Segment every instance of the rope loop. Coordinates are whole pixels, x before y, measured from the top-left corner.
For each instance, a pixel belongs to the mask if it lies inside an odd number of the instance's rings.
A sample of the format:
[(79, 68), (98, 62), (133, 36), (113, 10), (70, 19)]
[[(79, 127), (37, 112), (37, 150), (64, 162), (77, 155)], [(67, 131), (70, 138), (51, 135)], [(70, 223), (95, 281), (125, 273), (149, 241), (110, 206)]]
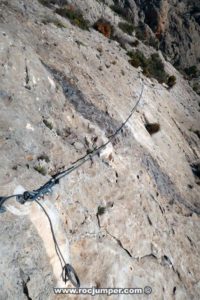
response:
[(62, 278), (66, 285), (67, 280), (68, 281), (70, 281), (73, 285), (74, 286), (77, 288), (81, 287), (80, 286), (80, 281), (77, 274), (76, 273), (74, 269), (71, 265), (67, 263), (67, 264), (64, 265), (62, 272)]

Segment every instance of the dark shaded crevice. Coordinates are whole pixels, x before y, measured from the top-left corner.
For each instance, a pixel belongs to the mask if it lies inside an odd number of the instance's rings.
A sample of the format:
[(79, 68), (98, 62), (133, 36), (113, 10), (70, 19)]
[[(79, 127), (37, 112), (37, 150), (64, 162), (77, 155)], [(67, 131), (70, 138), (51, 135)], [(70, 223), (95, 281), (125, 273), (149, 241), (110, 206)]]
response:
[[(182, 283), (182, 279), (179, 271), (176, 269), (175, 268), (171, 260), (167, 255), (163, 255), (161, 258), (161, 261), (159, 260), (157, 256), (152, 253), (148, 254), (138, 258), (132, 256), (130, 252), (123, 246), (120, 240), (111, 234), (106, 230), (106, 233), (114, 239), (118, 244), (128, 255), (130, 257), (139, 261), (143, 260), (144, 259), (149, 259), (153, 260), (158, 264), (164, 267), (166, 267), (172, 270), (177, 276), (180, 282), (181, 281)], [(176, 292), (176, 289), (175, 290)]]
[(130, 252), (125, 248), (124, 247), (119, 239), (116, 239), (116, 241), (117, 241), (119, 246), (125, 251), (126, 251), (126, 252), (132, 259), (132, 256)]
[(139, 258), (139, 262), (140, 261), (146, 258), (150, 258), (156, 260), (157, 262), (157, 258), (153, 253), (149, 253), (151, 254), (148, 254)]
[(30, 90), (31, 88), (29, 84), (30, 80), (29, 72), (26, 60), (25, 63), (25, 88)]
[(198, 177), (196, 178), (200, 179), (200, 163), (195, 163), (197, 164), (194, 163), (190, 165), (193, 173), (195, 177)]
[(173, 268), (174, 269), (173, 265), (170, 259), (167, 255), (163, 255), (162, 258), (162, 263), (161, 264), (165, 266), (169, 266)]
[(149, 216), (150, 215), (147, 215), (147, 219), (150, 226), (152, 226), (153, 225), (151, 220)]
[(148, 254), (140, 258), (139, 257), (139, 261), (140, 261), (147, 258), (148, 260), (149, 258), (154, 260), (160, 265), (164, 267), (167, 267), (173, 270), (173, 271), (177, 276), (180, 281), (182, 281), (182, 279), (178, 270), (176, 270), (170, 259), (167, 255), (163, 255), (161, 258), (161, 263), (158, 259), (153, 253), (149, 253), (151, 254)]
[[(53, 77), (56, 82), (61, 86), (64, 95), (67, 101), (69, 101), (73, 106), (75, 110), (79, 113), (86, 119), (93, 123), (97, 124), (106, 134), (108, 136), (112, 135), (121, 124), (120, 122), (113, 118), (105, 112), (96, 107), (93, 103), (88, 101), (83, 93), (79, 90), (75, 84), (71, 83), (69, 78), (61, 71), (49, 66), (41, 60), (42, 64)], [(127, 127), (122, 135), (126, 137), (128, 129)]]
[(176, 285), (173, 289), (173, 295), (177, 294), (176, 293), (176, 289), (177, 291)]
[(173, 268), (174, 271), (177, 275), (180, 281), (182, 281), (181, 275), (180, 274), (178, 270), (174, 270)]
[(190, 237), (186, 235), (187, 238), (190, 243), (191, 247), (195, 246), (194, 245), (194, 244)]
[(171, 233), (175, 234), (174, 230), (170, 224), (169, 225), (168, 220), (165, 214), (165, 210), (154, 197), (151, 193), (150, 195), (153, 201), (155, 201), (156, 205), (157, 204), (160, 211), (165, 220), (167, 227), (169, 230), (169, 232), (173, 232)]
[[(187, 143), (189, 147), (192, 151), (194, 155), (195, 158), (198, 159), (198, 154), (194, 148), (192, 147), (191, 142), (189, 138), (186, 134), (181, 128), (178, 124), (176, 120), (173, 118), (172, 119), (172, 120), (177, 128), (180, 132)], [(197, 146), (196, 141), (192, 140), (197, 147), (198, 149), (198, 144)]]
[(127, 253), (129, 257), (133, 258), (133, 257), (129, 251), (123, 246), (120, 240), (111, 234), (106, 230), (107, 234), (113, 238), (117, 243), (126, 253), (126, 255)]
[(100, 221), (98, 213), (96, 214), (97, 220), (97, 222), (100, 229), (101, 227)]
[(159, 205), (159, 208), (162, 214), (164, 214), (164, 208), (161, 207), (161, 205)]
[(155, 183), (158, 191), (159, 191), (160, 195), (167, 199), (168, 200), (170, 205), (172, 205), (176, 202), (177, 202), (183, 205), (188, 209), (193, 212), (199, 215), (200, 213), (200, 206), (196, 206), (199, 204), (194, 204), (190, 203), (185, 199), (181, 196), (175, 185), (167, 174), (163, 172), (157, 161), (149, 154), (145, 154), (142, 159), (142, 163), (151, 177)]
[(172, 262), (168, 256), (167, 255), (163, 255), (162, 258), (162, 260), (161, 265), (170, 267), (171, 269), (172, 267), (173, 272), (176, 274), (180, 281), (182, 281), (182, 280), (181, 276), (178, 270), (176, 270)]
[(29, 296), (29, 292), (27, 284), (30, 280), (30, 278), (29, 276), (25, 282), (23, 279), (22, 284), (23, 288), (23, 292), (27, 298), (28, 300), (32, 300), (33, 299)]
[(25, 69), (26, 75), (25, 79), (26, 85), (29, 83), (29, 77), (28, 68), (26, 64)]

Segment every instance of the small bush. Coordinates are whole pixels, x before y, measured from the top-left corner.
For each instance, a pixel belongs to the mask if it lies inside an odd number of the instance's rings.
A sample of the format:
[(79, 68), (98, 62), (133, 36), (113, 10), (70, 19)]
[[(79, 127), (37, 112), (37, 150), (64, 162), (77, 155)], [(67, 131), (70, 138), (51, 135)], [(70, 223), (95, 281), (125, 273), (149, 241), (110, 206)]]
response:
[(137, 47), (139, 44), (140, 43), (139, 40), (135, 40), (135, 41), (129, 43), (129, 45), (133, 47)]
[(151, 55), (151, 56), (148, 60), (148, 64), (146, 70), (147, 73), (145, 74), (149, 77), (152, 77), (158, 80), (159, 83), (167, 82), (166, 81), (168, 77), (168, 76), (164, 69), (164, 65), (162, 61), (157, 53), (155, 53)]
[(117, 4), (113, 4), (115, 5), (111, 5), (110, 8), (116, 13), (124, 18), (126, 18), (125, 12), (123, 8), (119, 5)]
[(113, 30), (112, 25), (111, 26), (110, 22), (103, 18), (101, 18), (93, 25), (94, 29), (95, 29), (101, 33), (106, 37), (109, 38), (111, 38)]
[(147, 67), (147, 60), (143, 53), (141, 51), (137, 50), (135, 52), (131, 51), (127, 53), (130, 56), (131, 60), (129, 61), (131, 65), (137, 68), (138, 68), (140, 65), (143, 69)]
[(52, 18), (46, 18), (42, 20), (42, 23), (46, 25), (51, 23), (55, 25), (56, 27), (61, 28), (66, 28), (66, 27), (60, 20)]
[(194, 65), (188, 68), (185, 68), (184, 70), (186, 74), (186, 76), (187, 74), (189, 78), (196, 78), (198, 75), (198, 70), (196, 66)]
[(116, 35), (113, 34), (112, 33), (110, 38), (113, 40), (118, 42), (121, 48), (126, 49), (124, 50), (128, 50), (126, 48), (126, 41), (122, 35), (114, 34)]
[(145, 127), (147, 131), (148, 131), (150, 135), (152, 135), (158, 132), (159, 130), (160, 132), (160, 124), (156, 123), (147, 123), (149, 124), (145, 124)]
[(66, 28), (66, 27), (62, 22), (57, 19), (58, 20), (54, 20), (52, 23), (59, 28)]
[(153, 47), (153, 48), (158, 49), (159, 49), (159, 41), (155, 36), (155, 38), (151, 36), (148, 41), (147, 39), (145, 42), (145, 44), (146, 44)]
[(200, 95), (200, 84), (199, 83), (195, 83), (193, 86), (193, 90), (199, 95)]
[(150, 36), (150, 35), (147, 31), (145, 25), (146, 24), (140, 23), (140, 24), (137, 28), (136, 26), (135, 32), (136, 36), (139, 40), (143, 41), (143, 43), (156, 49), (156, 50), (159, 49), (159, 41), (156, 37)]
[(172, 87), (176, 84), (176, 78), (173, 74), (172, 76), (169, 76), (167, 81), (167, 85), (171, 88)]
[(105, 213), (106, 209), (106, 207), (99, 206), (97, 211), (97, 215), (103, 215)]
[(135, 27), (131, 24), (126, 22), (119, 22), (119, 23), (118, 25), (121, 30), (129, 35), (132, 35), (134, 28)]
[(145, 26), (142, 24), (139, 25), (141, 26), (136, 27), (135, 32), (136, 36), (139, 40), (144, 41), (146, 39), (146, 35)]
[(75, 25), (79, 27), (84, 30), (89, 30), (89, 24), (88, 20), (84, 19), (84, 18), (81, 12), (77, 9), (72, 6), (64, 6), (66, 7), (57, 8), (55, 11), (55, 12), (63, 17), (64, 17), (70, 20), (71, 24)]
[(51, 5), (52, 1), (50, 0), (38, 0), (38, 2), (45, 6), (49, 7)]
[(137, 50), (135, 52), (133, 51), (127, 53), (130, 57), (131, 59), (129, 60), (130, 64), (137, 68), (137, 67), (141, 66), (143, 70), (144, 75), (148, 77), (152, 77), (158, 80), (159, 83), (167, 82), (168, 76), (164, 69), (164, 65), (161, 60), (158, 54), (156, 53), (152, 54), (150, 58), (147, 59), (141, 51)]
[(49, 156), (45, 154), (43, 154), (37, 157), (38, 160), (43, 160), (47, 163), (51, 162), (50, 161)]
[(43, 5), (49, 7), (52, 5), (56, 5), (55, 4), (62, 6), (68, 4), (68, 1), (66, 0), (37, 0)]
[(47, 173), (47, 171), (45, 167), (38, 165), (33, 167), (35, 168), (34, 169), (41, 174), (45, 176)]

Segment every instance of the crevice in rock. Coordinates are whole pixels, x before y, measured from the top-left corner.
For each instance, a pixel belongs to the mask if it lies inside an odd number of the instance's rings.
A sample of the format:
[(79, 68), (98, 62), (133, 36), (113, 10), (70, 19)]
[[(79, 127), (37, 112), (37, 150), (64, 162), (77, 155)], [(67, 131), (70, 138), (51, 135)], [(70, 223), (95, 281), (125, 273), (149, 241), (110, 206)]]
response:
[(159, 205), (159, 208), (162, 214), (164, 214), (164, 208), (161, 207), (161, 205)]
[(28, 277), (26, 281), (22, 280), (23, 292), (27, 298), (28, 300), (32, 300), (33, 299), (29, 296), (29, 292), (27, 284), (30, 280), (30, 277)]
[(200, 207), (194, 204), (192, 204), (187, 201), (180, 194), (175, 185), (167, 174), (164, 173), (156, 160), (149, 154), (147, 155), (145, 154), (142, 159), (142, 162), (150, 176), (152, 177), (156, 185), (158, 190), (161, 195), (162, 196), (168, 199), (169, 203), (169, 204), (173, 205), (175, 201), (183, 205), (188, 209), (193, 212), (199, 215), (200, 215)]
[(163, 255), (162, 258), (162, 265), (167, 266), (165, 265), (172, 267), (174, 269), (173, 265), (170, 259), (167, 255)]
[(97, 220), (97, 222), (100, 229), (101, 227), (100, 221), (98, 213), (96, 214)]
[(200, 163), (194, 163), (190, 165), (193, 173), (196, 178), (200, 179)]
[(31, 88), (29, 84), (30, 80), (29, 72), (26, 60), (25, 63), (25, 88), (30, 90)]
[(122, 249), (127, 253), (129, 257), (133, 258), (133, 257), (129, 251), (123, 246), (121, 241), (116, 237), (109, 233), (107, 229), (106, 232), (106, 233), (113, 238)]
[(169, 233), (170, 231), (174, 234), (175, 234), (174, 230), (170, 224), (169, 225), (168, 220), (165, 214), (165, 210), (160, 204), (154, 197), (151, 193), (150, 195), (153, 201), (155, 201), (159, 208), (159, 209), (161, 212), (165, 220), (168, 230), (169, 228)]
[[(180, 132), (185, 140), (192, 151), (194, 155), (195, 158), (198, 159), (198, 154), (194, 148), (192, 146), (189, 138), (185, 132), (183, 132), (183, 131), (177, 123), (177, 122), (173, 117), (172, 120), (177, 128)], [(196, 144), (196, 141), (192, 140), (195, 144)], [(198, 148), (198, 145), (197, 146)]]
[(178, 270), (174, 270), (173, 268), (174, 271), (177, 275), (180, 281), (182, 281), (181, 275), (180, 274)]
[(153, 253), (149, 253), (151, 254), (148, 254), (138, 258), (139, 261), (144, 259), (147, 258), (151, 258), (157, 260), (157, 258)]
[[(83, 93), (77, 88), (75, 84), (73, 84), (71, 79), (67, 77), (64, 73), (54, 68), (49, 66), (41, 60), (41, 62), (48, 72), (50, 72), (53, 77), (58, 83), (61, 87), (64, 95), (67, 100), (72, 104), (76, 111), (82, 115), (86, 119), (93, 123), (96, 123), (101, 129), (105, 131), (106, 135), (108, 136), (112, 135), (121, 124), (120, 122), (111, 117), (105, 112), (96, 107), (93, 103), (88, 101)], [(122, 136), (126, 136), (126, 132), (128, 129), (127, 127)]]
[(179, 271), (175, 269), (175, 268), (172, 262), (168, 256), (167, 255), (163, 255), (161, 259), (162, 259), (161, 265), (170, 267), (171, 269), (172, 267), (173, 272), (177, 275), (180, 281), (182, 281)]
[(176, 274), (180, 281), (182, 281), (179, 271), (175, 269), (174, 265), (173, 265), (171, 260), (170, 259), (167, 255), (163, 255), (161, 258), (161, 263), (160, 260), (152, 253), (145, 255), (139, 258), (138, 257), (139, 261), (147, 258), (148, 260), (149, 258), (153, 259), (159, 264), (164, 267), (168, 267), (172, 269), (175, 274)]
[(26, 85), (29, 83), (29, 77), (28, 68), (26, 64), (25, 69), (26, 75), (25, 79)]
[(193, 248), (194, 244), (190, 237), (188, 236), (186, 236), (188, 240), (189, 241), (191, 246), (192, 246)]
[(152, 226), (153, 225), (151, 220), (149, 216), (150, 215), (147, 215), (147, 219), (150, 226)]
[(176, 285), (173, 289), (173, 295), (177, 294), (176, 293), (176, 288), (177, 290)]

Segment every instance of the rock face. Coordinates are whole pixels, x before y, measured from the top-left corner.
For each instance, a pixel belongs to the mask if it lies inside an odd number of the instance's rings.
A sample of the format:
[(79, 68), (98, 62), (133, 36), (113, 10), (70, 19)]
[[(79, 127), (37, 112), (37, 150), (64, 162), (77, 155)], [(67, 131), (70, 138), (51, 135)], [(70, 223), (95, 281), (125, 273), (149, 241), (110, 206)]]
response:
[[(199, 108), (200, 98), (191, 88), (181, 75), (170, 63), (163, 60), (166, 71), (177, 78), (176, 83), (171, 89), (143, 75), (140, 68), (136, 69), (129, 64), (126, 52), (118, 42), (109, 39), (93, 29), (83, 30), (54, 12), (57, 7), (63, 5), (62, 1), (49, 1), (47, 6), (37, 1), (25, 1), (12, 0), (0, 2), (0, 78), (0, 175), (1, 195), (9, 195), (37, 189), (54, 174), (68, 167), (87, 152), (107, 141), (109, 136), (124, 122), (139, 97), (143, 84), (144, 90), (142, 98), (134, 114), (118, 137), (104, 150), (61, 181), (54, 189), (52, 194), (40, 200), (51, 218), (57, 240), (66, 261), (74, 267), (81, 281), (81, 287), (117, 287), (126, 288), (152, 286), (152, 299), (200, 299), (200, 260), (199, 255), (200, 227), (199, 218), (200, 212), (198, 167), (200, 154), (199, 129)], [(1, 222), (0, 251), (1, 299), (60, 299), (53, 292), (53, 287), (70, 287), (62, 282), (60, 264), (56, 254), (48, 220), (36, 202), (29, 202), (23, 205), (11, 198), (5, 205), (6, 211), (0, 215)], [(87, 1), (73, 1), (92, 25), (101, 17), (102, 3), (93, 0)], [(157, 133), (149, 134), (147, 124), (159, 124)], [(170, 7), (164, 0), (160, 20), (166, 20), (165, 12)], [(106, 19), (113, 19), (113, 11), (107, 7), (105, 11)], [(167, 30), (161, 21), (158, 34)], [(142, 49), (148, 54), (153, 50), (141, 44)], [(126, 299), (128, 296), (118, 295), (110, 299)], [(141, 299), (141, 295), (134, 295), (134, 299)], [(190, 167), (195, 164), (197, 172)], [(79, 294), (72, 299), (81, 299)], [(97, 299), (106, 298), (99, 295)]]
[(155, 36), (160, 40), (160, 49), (170, 58), (171, 62), (181, 69), (196, 65), (200, 66), (200, 49), (199, 45), (200, 29), (200, 2), (196, 1), (184, 0), (185, 1), (171, 0), (130, 0), (124, 1), (118, 0), (113, 2), (124, 10), (122, 11), (129, 16), (132, 22), (137, 26), (141, 22), (150, 27)]

